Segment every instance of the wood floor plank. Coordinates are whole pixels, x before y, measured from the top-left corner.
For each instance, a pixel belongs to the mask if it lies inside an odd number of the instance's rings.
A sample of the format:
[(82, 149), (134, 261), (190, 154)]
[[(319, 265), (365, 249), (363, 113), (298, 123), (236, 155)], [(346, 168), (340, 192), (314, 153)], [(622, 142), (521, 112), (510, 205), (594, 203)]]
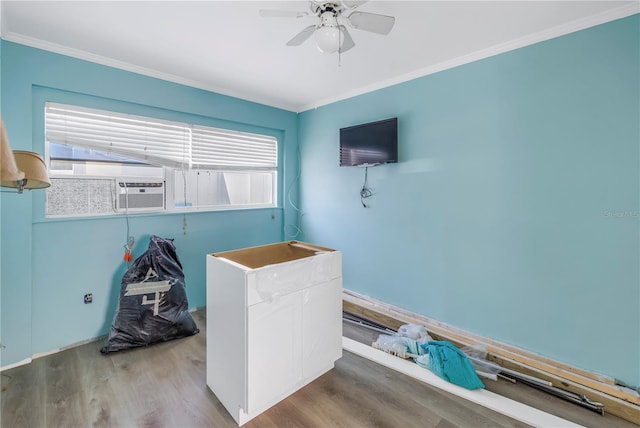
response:
[[(335, 405), (344, 409), (345, 413), (356, 414), (365, 426), (370, 426), (374, 424), (381, 426), (403, 426), (414, 424), (418, 419), (427, 426), (434, 426), (440, 418), (435, 411), (424, 406), (420, 402), (404, 397), (397, 393), (397, 387), (403, 384), (405, 379), (401, 377), (396, 377), (389, 371), (384, 370), (378, 371), (379, 366), (374, 364), (369, 361), (346, 352), (342, 360), (337, 364), (335, 370), (326, 377), (333, 381), (336, 394)], [(368, 377), (376, 382), (366, 381)], [(419, 388), (421, 393), (424, 389)], [(370, 370), (373, 366), (374, 370)]]
[(32, 426), (36, 427), (45, 426), (46, 415), (44, 406), (40, 405), (44, 402), (45, 385), (43, 381), (45, 374), (45, 360), (35, 360), (31, 364), (17, 367), (2, 373), (2, 386), (0, 398), (0, 426)]
[(79, 347), (73, 348), (76, 353), (77, 377), (76, 381), (81, 385), (82, 397), (77, 399), (84, 402), (85, 419), (94, 427), (102, 427), (123, 426), (131, 418), (126, 408), (118, 404), (120, 395), (117, 389), (115, 373), (116, 369), (111, 359), (100, 354), (99, 349), (104, 345), (99, 340)]
[(60, 401), (70, 395), (76, 394), (82, 389), (82, 385), (77, 381), (80, 375), (77, 356), (78, 352), (77, 348), (72, 348), (48, 356), (43, 360), (46, 364), (45, 372), (46, 374), (46, 387), (47, 401), (50, 402)]
[(45, 409), (42, 404), (44, 401), (44, 384), (41, 382), (35, 382), (28, 387), (24, 387), (28, 379), (33, 379), (38, 377), (38, 368), (34, 367), (33, 373), (29, 370), (19, 368), (13, 369), (9, 375), (3, 377), (5, 381), (1, 394), (0, 426), (5, 427), (39, 427), (46, 426), (46, 420)]
[(316, 417), (307, 414), (308, 407), (299, 407), (293, 400), (285, 400), (280, 405), (272, 407), (259, 416), (261, 417), (250, 421), (243, 427), (250, 428), (315, 428), (317, 424), (313, 422)]

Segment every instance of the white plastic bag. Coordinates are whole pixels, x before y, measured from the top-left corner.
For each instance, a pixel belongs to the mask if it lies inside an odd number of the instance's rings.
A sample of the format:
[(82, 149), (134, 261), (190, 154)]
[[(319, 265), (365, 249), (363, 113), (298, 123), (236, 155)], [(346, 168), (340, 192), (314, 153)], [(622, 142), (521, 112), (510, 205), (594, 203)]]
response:
[(406, 324), (401, 326), (398, 330), (398, 335), (405, 337), (408, 337), (416, 341), (420, 344), (423, 344), (433, 340), (433, 339), (428, 333), (425, 327), (420, 325), (412, 324)]

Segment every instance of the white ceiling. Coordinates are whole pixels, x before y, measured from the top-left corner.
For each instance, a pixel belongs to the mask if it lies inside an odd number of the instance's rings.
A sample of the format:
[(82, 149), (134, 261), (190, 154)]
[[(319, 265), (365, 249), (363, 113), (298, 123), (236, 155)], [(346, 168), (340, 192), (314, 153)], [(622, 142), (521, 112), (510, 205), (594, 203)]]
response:
[(321, 54), (316, 48), (312, 38), (299, 47), (289, 47), (284, 44), (305, 27), (316, 22), (314, 15), (301, 18), (264, 18), (259, 16), (259, 9), (274, 9), (309, 11), (307, 1), (14, 1), (2, 0), (0, 6), (2, 39), (8, 40), (168, 80), (297, 112), (547, 39), (640, 12), (639, 1), (368, 1), (357, 10), (395, 16), (395, 25), (389, 35), (384, 36), (355, 29), (349, 30), (356, 46), (344, 54)]

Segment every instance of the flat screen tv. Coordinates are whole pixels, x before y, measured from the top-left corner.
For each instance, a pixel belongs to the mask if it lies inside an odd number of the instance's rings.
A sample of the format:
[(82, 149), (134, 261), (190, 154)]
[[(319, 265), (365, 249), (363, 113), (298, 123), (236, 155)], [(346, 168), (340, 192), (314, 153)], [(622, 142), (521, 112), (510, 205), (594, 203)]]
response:
[(393, 118), (347, 127), (340, 129), (340, 166), (358, 166), (365, 167), (388, 163), (396, 163), (398, 159), (397, 130), (398, 118)]

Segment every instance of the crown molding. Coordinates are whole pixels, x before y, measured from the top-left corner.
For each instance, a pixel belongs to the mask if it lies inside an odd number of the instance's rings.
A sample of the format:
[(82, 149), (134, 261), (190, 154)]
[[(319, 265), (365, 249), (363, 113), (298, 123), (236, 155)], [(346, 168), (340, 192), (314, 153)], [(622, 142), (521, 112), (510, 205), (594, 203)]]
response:
[(221, 87), (212, 86), (199, 81), (194, 80), (125, 62), (62, 45), (39, 39), (26, 36), (9, 31), (2, 36), (2, 39), (8, 41), (47, 51), (94, 63), (142, 75), (207, 91), (248, 101), (266, 105), (290, 111), (295, 111), (297, 106), (274, 102), (274, 100), (267, 100), (244, 93), (237, 93)]
[(545, 41), (609, 22), (640, 13), (640, 1), (566, 23), (561, 25), (487, 48), (424, 68), (351, 91), (336, 97), (323, 99), (315, 103), (302, 106), (298, 111), (299, 113), (377, 90), (405, 82), (494, 56)]

